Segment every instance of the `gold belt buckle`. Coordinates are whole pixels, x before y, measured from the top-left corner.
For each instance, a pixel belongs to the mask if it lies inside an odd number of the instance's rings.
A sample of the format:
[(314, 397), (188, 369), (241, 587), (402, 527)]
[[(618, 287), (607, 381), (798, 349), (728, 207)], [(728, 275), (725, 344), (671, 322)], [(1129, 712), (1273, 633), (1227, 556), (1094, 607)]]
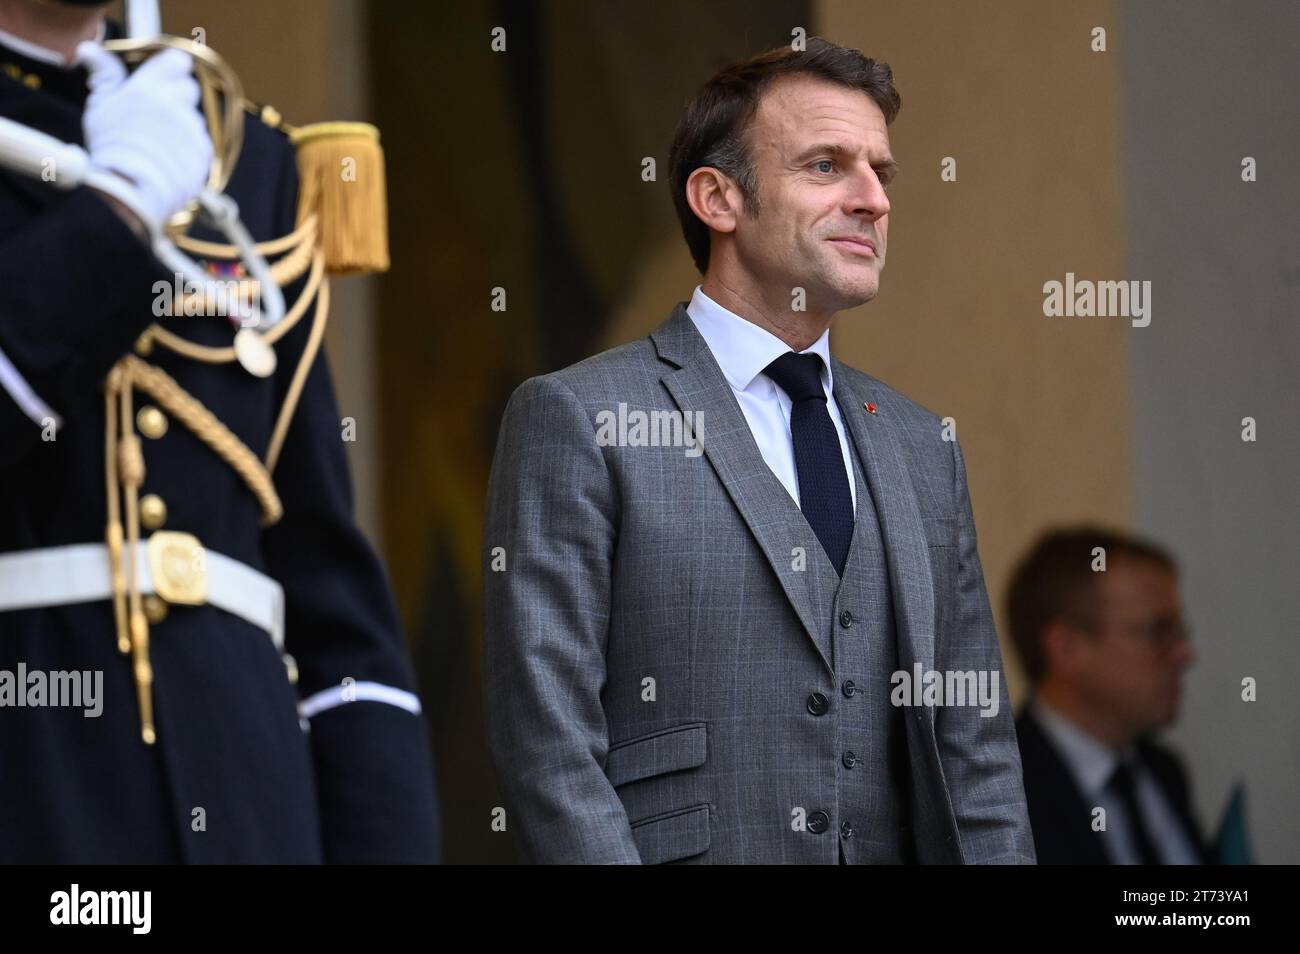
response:
[(155, 593), (170, 604), (201, 605), (207, 601), (206, 553), (199, 540), (191, 534), (171, 531), (157, 531), (149, 538), (147, 547), (149, 564)]

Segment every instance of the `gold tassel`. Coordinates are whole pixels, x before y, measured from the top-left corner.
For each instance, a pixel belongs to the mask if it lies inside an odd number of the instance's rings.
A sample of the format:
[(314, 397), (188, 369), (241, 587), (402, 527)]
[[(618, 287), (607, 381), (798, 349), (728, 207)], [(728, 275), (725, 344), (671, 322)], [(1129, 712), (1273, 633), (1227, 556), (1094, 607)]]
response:
[(325, 122), (296, 127), (289, 134), (297, 149), (300, 178), (299, 225), (312, 213), (319, 215), (320, 237), (328, 272), (335, 275), (360, 274), (386, 271), (389, 267), (386, 185), (383, 154), (377, 128), (365, 122)]

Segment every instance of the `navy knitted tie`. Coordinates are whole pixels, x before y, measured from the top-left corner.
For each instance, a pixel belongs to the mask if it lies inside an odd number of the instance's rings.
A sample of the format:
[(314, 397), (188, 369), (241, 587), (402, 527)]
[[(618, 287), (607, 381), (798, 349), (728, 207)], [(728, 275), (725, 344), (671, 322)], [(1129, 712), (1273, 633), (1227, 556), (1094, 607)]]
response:
[(827, 407), (827, 398), (821, 382), (822, 359), (817, 355), (790, 352), (778, 357), (764, 371), (792, 399), (791, 429), (801, 509), (839, 575), (843, 574), (852, 537), (854, 518), (851, 493), (839, 438)]

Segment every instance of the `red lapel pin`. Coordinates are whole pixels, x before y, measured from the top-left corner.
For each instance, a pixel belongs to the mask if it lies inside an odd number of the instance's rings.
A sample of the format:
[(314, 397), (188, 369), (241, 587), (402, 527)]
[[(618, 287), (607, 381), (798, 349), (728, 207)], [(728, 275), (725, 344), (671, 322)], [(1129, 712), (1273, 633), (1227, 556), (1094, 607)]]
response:
[(874, 414), (876, 413), (876, 408), (875, 404), (870, 402), (866, 402), (863, 406), (869, 413)]

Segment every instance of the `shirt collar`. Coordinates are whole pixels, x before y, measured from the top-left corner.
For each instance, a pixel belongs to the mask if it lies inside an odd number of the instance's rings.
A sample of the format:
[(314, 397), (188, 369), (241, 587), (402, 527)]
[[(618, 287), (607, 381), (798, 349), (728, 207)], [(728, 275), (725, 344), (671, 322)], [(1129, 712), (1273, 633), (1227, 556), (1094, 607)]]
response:
[(1030, 704), (1034, 716), (1066, 762), (1086, 798), (1094, 797), (1106, 787), (1119, 761), (1118, 755), (1112, 748), (1083, 729), (1046, 703), (1040, 696), (1036, 695)]
[[(747, 390), (771, 362), (792, 349), (784, 342), (764, 329), (718, 304), (704, 293), (701, 286), (696, 287), (686, 310), (718, 363), (729, 384), (737, 391)], [(828, 329), (804, 353), (817, 354), (822, 360), (822, 384), (829, 398), (834, 392)]]

